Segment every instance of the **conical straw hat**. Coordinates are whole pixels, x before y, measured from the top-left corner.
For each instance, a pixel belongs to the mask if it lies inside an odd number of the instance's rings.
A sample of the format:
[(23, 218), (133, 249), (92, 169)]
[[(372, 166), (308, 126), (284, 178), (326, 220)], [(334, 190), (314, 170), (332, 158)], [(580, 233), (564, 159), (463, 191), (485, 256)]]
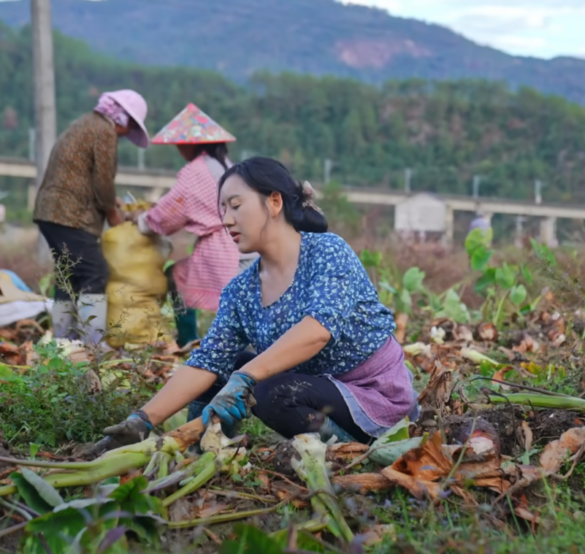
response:
[(194, 104), (190, 104), (181, 112), (158, 133), (157, 133), (150, 143), (155, 144), (200, 144), (213, 143), (232, 142), (236, 140), (234, 136), (229, 133)]

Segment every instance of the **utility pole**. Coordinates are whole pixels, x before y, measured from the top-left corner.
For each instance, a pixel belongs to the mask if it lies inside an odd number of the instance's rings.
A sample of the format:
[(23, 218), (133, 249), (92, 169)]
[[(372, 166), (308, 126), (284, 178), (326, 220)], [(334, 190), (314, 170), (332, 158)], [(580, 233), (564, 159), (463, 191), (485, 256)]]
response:
[(410, 194), (411, 190), (411, 186), (412, 170), (411, 168), (406, 168), (405, 171), (404, 186), (406, 194)]
[(329, 182), (331, 178), (331, 173), (333, 166), (333, 161), (329, 159), (325, 159), (324, 162), (324, 183), (326, 186)]
[(473, 177), (473, 198), (475, 198), (475, 199), (479, 198), (479, 189), (481, 182), (481, 178), (478, 174)]
[[(56, 106), (51, 11), (50, 0), (31, 0), (31, 17), (33, 40), (34, 81), (35, 103), (35, 118), (36, 140), (35, 156), (37, 173), (36, 184), (37, 193), (42, 181), (51, 150), (56, 140)], [(49, 259), (49, 253), (48, 248), (41, 234), (39, 234), (38, 251), (39, 262), (43, 263)]]
[(542, 202), (542, 189), (543, 185), (541, 181), (539, 180), (535, 180), (534, 185), (534, 189), (535, 203), (537, 204), (541, 204)]
[(141, 148), (137, 148), (138, 156), (138, 169), (142, 171), (145, 169), (145, 150)]

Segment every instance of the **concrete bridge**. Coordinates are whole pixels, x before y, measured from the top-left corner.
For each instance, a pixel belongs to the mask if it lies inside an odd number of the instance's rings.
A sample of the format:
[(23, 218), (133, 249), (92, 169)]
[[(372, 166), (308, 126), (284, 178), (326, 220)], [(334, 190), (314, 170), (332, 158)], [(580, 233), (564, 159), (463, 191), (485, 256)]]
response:
[[(556, 246), (556, 222), (558, 218), (585, 220), (585, 205), (563, 204), (550, 204), (495, 198), (433, 194), (432, 196), (445, 205), (443, 231), (447, 242), (452, 241), (454, 212), (476, 212), (481, 211), (491, 215), (496, 214), (503, 214), (521, 217), (536, 217), (541, 219), (541, 240), (552, 246)], [(120, 186), (143, 188), (149, 191), (147, 197), (154, 201), (175, 184), (176, 172), (149, 168), (142, 170), (134, 168), (120, 167), (116, 179), (116, 184)], [(343, 189), (348, 200), (356, 204), (369, 205), (400, 206), (410, 199), (421, 195), (417, 193), (408, 193), (396, 190), (373, 188), (348, 188)], [(33, 162), (17, 158), (0, 158), (0, 176), (24, 178), (35, 181), (36, 168)], [(29, 186), (29, 206), (34, 202), (34, 184)]]

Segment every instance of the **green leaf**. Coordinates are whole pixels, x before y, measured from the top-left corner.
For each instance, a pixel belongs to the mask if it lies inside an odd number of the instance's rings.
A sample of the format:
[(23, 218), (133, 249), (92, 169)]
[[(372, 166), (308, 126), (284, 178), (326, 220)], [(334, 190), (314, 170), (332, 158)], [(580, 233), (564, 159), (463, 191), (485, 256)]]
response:
[(467, 323), (470, 319), (470, 315), (467, 306), (463, 303), (455, 290), (449, 289), (443, 302), (442, 310), (435, 314), (438, 319), (444, 317), (452, 320), (458, 323)]
[(73, 508), (68, 509), (57, 513), (48, 513), (29, 522), (26, 528), (26, 533), (35, 535), (27, 538), (24, 550), (28, 554), (47, 554), (47, 550), (44, 548), (43, 544), (36, 535), (42, 534), (47, 545), (53, 553), (66, 552), (71, 543), (86, 526), (86, 522), (81, 512)]
[(31, 459), (34, 459), (39, 450), (41, 446), (41, 445), (34, 443), (30, 443), (29, 446), (29, 455)]
[(231, 541), (224, 541), (219, 551), (219, 554), (283, 554), (283, 549), (279, 546), (277, 542), (270, 537), (263, 531), (251, 525), (238, 524), (234, 528), (237, 540)]
[(409, 438), (409, 433), (410, 423), (407, 418), (404, 418), (388, 430), (375, 441), (376, 443), (383, 444), (387, 444), (393, 442), (397, 442)]
[(361, 252), (360, 258), (364, 267), (369, 268), (376, 268), (380, 266), (382, 262), (383, 258), (381, 253), (377, 251), (370, 251), (366, 249)]
[(496, 282), (496, 268), (490, 268), (485, 270), (481, 277), (477, 281), (474, 287), (474, 291), (477, 293), (481, 293), (491, 286), (493, 286)]
[(539, 243), (535, 240), (531, 238), (531, 244), (534, 252), (538, 259), (554, 268), (557, 264), (557, 262), (554, 254), (546, 245)]
[(12, 472), (10, 476), (20, 495), (28, 507), (41, 514), (44, 514), (52, 511), (53, 506), (43, 499), (35, 487), (29, 483), (27, 479), (19, 472)]
[(495, 275), (497, 284), (504, 290), (508, 290), (512, 288), (515, 284), (517, 279), (518, 273), (516, 269), (512, 266), (504, 263), (502, 267), (496, 269), (496, 273)]
[(0, 363), (0, 379), (5, 379), (10, 380), (14, 378), (15, 376), (14, 370), (7, 365)]
[(493, 238), (493, 232), (491, 228), (484, 232), (482, 229), (475, 229), (470, 232), (467, 236), (465, 240), (465, 248), (467, 252), (469, 257), (471, 258), (476, 250), (481, 247), (489, 248)]
[(531, 286), (533, 283), (533, 278), (532, 274), (530, 270), (527, 266), (523, 264), (521, 268), (522, 275), (527, 285)]
[(139, 515), (131, 519), (125, 518), (121, 518), (121, 523), (125, 524), (127, 528), (135, 533), (143, 540), (149, 543), (156, 545), (160, 544), (160, 537), (163, 533), (166, 522), (162, 518), (149, 515)]
[(42, 479), (39, 475), (27, 468), (24, 467), (20, 470), (22, 475), (37, 491), (43, 500), (53, 507), (57, 507), (64, 502), (60, 495), (54, 487)]
[(109, 497), (117, 502), (121, 510), (134, 514), (145, 514), (150, 511), (159, 514), (163, 514), (163, 509), (161, 500), (142, 493), (148, 485), (148, 480), (144, 477), (140, 476), (135, 478), (120, 486), (111, 493)]
[(403, 279), (403, 284), (405, 289), (412, 293), (421, 291), (423, 288), (423, 282), (426, 274), (417, 267), (412, 267), (404, 274)]
[(396, 305), (398, 311), (404, 313), (408, 313), (408, 314), (412, 312), (412, 298), (408, 290), (402, 289), (397, 299), (397, 307)]
[(527, 291), (524, 285), (518, 285), (513, 287), (510, 293), (510, 299), (516, 306), (520, 306), (526, 299), (527, 295)]
[(385, 280), (381, 280), (378, 285), (378, 286), (384, 290), (393, 294), (396, 294), (397, 292), (396, 288), (394, 287), (389, 283)]
[(414, 448), (418, 448), (423, 443), (424, 437), (415, 437), (413, 438), (409, 438), (388, 444), (380, 446), (374, 450), (374, 444), (371, 449), (372, 451), (369, 458), (374, 462), (386, 466), (392, 465), (395, 462), (403, 455)]
[(494, 253), (494, 251), (486, 248), (485, 246), (481, 245), (476, 249), (470, 257), (471, 266), (474, 271), (482, 271), (486, 268), (490, 261)]

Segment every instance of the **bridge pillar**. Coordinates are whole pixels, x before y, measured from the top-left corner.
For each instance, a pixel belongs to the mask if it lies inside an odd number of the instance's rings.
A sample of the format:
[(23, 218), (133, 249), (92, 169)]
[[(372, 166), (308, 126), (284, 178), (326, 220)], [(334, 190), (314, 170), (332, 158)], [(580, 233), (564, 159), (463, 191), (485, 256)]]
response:
[(448, 247), (453, 244), (454, 232), (454, 211), (450, 204), (446, 204), (445, 209), (445, 230), (442, 239), (443, 244)]
[(526, 216), (516, 216), (515, 244), (516, 248), (522, 248), (523, 244), (524, 234), (524, 225), (523, 225), (526, 220)]
[(541, 220), (540, 225), (540, 238), (543, 243), (550, 248), (554, 248), (558, 246), (557, 233), (557, 217), (546, 217)]

